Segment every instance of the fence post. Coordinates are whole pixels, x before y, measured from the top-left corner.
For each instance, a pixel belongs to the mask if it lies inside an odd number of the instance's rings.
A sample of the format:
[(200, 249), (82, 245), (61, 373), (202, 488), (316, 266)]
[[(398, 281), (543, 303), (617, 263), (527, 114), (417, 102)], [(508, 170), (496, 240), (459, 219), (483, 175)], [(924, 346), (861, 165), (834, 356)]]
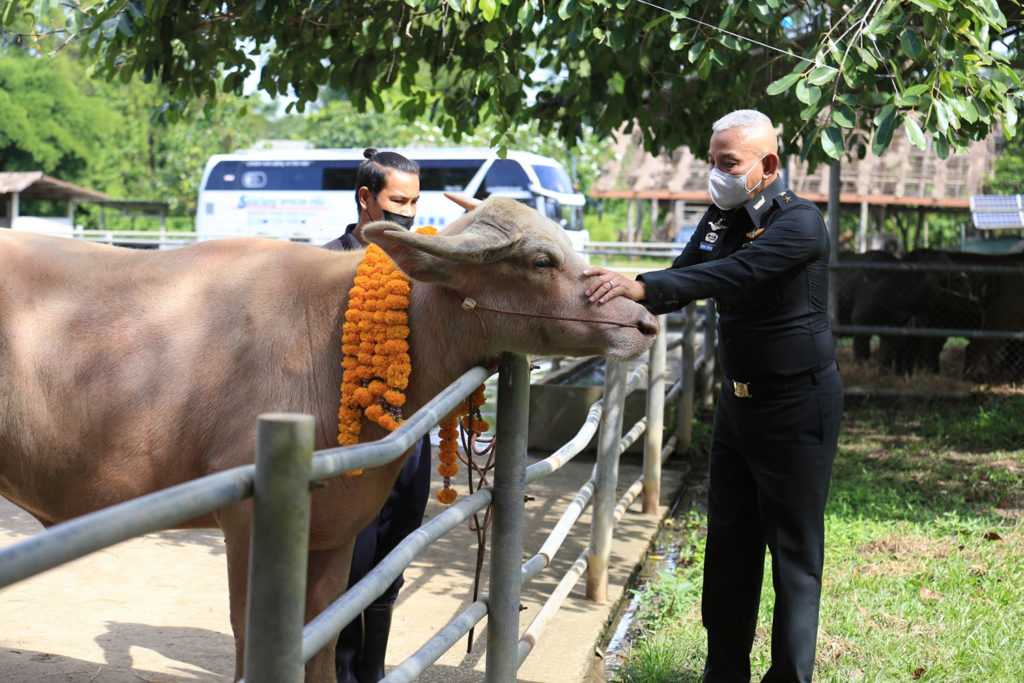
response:
[(705, 370), (702, 392), (702, 402), (705, 407), (709, 407), (713, 405), (716, 392), (715, 377), (717, 370), (717, 349), (716, 336), (717, 332), (715, 306), (713, 299), (707, 299), (704, 303), (703, 340), (703, 366)]
[(591, 540), (588, 558), (587, 598), (596, 602), (603, 602), (607, 600), (608, 567), (613, 530), (619, 458), (618, 445), (622, 435), (623, 411), (626, 380), (626, 363), (607, 358), (605, 364), (605, 375), (603, 395), (604, 415), (600, 425), (598, 441), (595, 490), (592, 517)]
[(692, 441), (692, 428), (695, 386), (697, 379), (697, 374), (695, 368), (696, 355), (695, 350), (695, 339), (697, 319), (696, 303), (692, 302), (684, 308), (684, 321), (683, 338), (681, 346), (682, 355), (680, 376), (682, 384), (682, 390), (678, 398), (675, 435), (677, 440), (676, 445), (677, 452), (685, 451), (690, 445)]
[(525, 356), (506, 352), (501, 355), (498, 379), (496, 426), (496, 445), (493, 492), (494, 517), (491, 550), (491, 569), (488, 596), (488, 618), (485, 680), (489, 683), (508, 683), (517, 680), (520, 600), (522, 580), (522, 555), (523, 533), (530, 376), (529, 363)]
[(247, 683), (303, 681), (302, 632), (304, 624), (311, 498), (310, 490), (314, 433), (314, 417), (302, 414), (266, 414), (258, 417), (258, 437), (253, 499), (254, 504), (249, 570), (245, 658), (244, 665)]
[(644, 514), (659, 514), (661, 467), (661, 453), (663, 441), (667, 334), (667, 315), (659, 315), (658, 320), (660, 332), (649, 352), (649, 368), (646, 407), (647, 422), (645, 432), (644, 452), (643, 497), (642, 510)]

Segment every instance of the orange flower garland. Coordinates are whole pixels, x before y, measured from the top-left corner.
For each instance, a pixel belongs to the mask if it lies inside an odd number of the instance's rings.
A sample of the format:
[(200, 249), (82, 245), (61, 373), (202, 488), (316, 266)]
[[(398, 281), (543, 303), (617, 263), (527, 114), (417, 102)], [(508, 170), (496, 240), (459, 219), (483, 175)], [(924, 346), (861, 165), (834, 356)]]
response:
[[(392, 432), (402, 421), (402, 408), (411, 367), (407, 338), (409, 333), (407, 310), (409, 303), (410, 281), (379, 246), (371, 244), (367, 249), (349, 293), (349, 302), (342, 331), (343, 373), (338, 420), (338, 444), (344, 446), (358, 443), (363, 415)], [(423, 234), (438, 234), (435, 228), (425, 227), (416, 231)], [(355, 470), (350, 475), (360, 474), (362, 470)]]
[[(409, 334), (407, 311), (411, 286), (408, 278), (376, 244), (370, 244), (357, 270), (342, 328), (343, 373), (338, 420), (338, 444), (344, 446), (358, 444), (363, 415), (391, 432), (403, 422), (402, 409), (411, 368), (407, 338)], [(467, 400), (440, 423), (439, 473), (444, 479), (444, 487), (436, 496), (443, 504), (452, 504), (458, 495), (451, 486), (451, 477), (458, 473), (458, 445), (459, 428), (479, 435), (489, 429), (489, 424), (481, 418), (479, 408), (485, 402), (484, 385), (480, 385)], [(437, 229), (427, 226), (416, 230), (420, 234), (437, 235)], [(348, 473), (354, 476), (362, 473), (361, 469)]]
[(451, 478), (458, 473), (458, 442), (459, 428), (468, 433), (481, 434), (489, 429), (490, 425), (481, 418), (479, 409), (485, 402), (484, 385), (480, 385), (463, 403), (439, 423), (440, 428), (439, 433), (440, 438), (439, 459), (441, 463), (438, 468), (438, 472), (444, 479), (443, 489), (435, 495), (440, 502), (447, 505), (453, 503), (458, 494), (451, 486)]

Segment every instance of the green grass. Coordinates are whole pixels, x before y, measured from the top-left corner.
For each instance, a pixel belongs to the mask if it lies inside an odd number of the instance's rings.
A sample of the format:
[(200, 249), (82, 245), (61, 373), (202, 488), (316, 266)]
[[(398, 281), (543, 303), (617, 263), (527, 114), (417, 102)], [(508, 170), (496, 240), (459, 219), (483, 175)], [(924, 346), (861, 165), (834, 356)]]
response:
[[(815, 681), (878, 681), (1007, 682), (1024, 680), (1024, 522), (1024, 439), (1021, 435), (1024, 395), (991, 395), (965, 403), (848, 402), (826, 515), (826, 558)], [(672, 522), (684, 529), (677, 569), (640, 588), (632, 645), (616, 675), (619, 682), (699, 681), (707, 644), (700, 622), (700, 593), (703, 519), (697, 495), (692, 508)], [(751, 659), (756, 681), (770, 665), (770, 619), (772, 600), (768, 561), (757, 633)]]

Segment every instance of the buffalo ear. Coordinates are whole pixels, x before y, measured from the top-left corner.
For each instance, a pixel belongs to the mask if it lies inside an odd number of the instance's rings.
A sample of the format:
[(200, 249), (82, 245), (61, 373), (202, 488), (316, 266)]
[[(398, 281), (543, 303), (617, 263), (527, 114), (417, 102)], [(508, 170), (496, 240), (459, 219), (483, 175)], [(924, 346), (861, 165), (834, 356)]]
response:
[(410, 232), (394, 223), (379, 221), (363, 226), (363, 236), (383, 249), (402, 271), (414, 279), (423, 281), (446, 282), (458, 271), (453, 264), (482, 264), (495, 262), (505, 257), (522, 239), (522, 233), (519, 229), (507, 230), (485, 221), (476, 221), (464, 231), (456, 234), (426, 235)]

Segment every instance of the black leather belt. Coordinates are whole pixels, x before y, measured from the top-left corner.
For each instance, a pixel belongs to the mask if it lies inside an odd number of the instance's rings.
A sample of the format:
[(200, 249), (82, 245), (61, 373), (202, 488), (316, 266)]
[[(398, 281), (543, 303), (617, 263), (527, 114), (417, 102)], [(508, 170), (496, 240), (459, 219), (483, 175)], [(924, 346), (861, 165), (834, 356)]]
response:
[(747, 398), (757, 396), (766, 396), (781, 393), (788, 390), (818, 383), (824, 378), (838, 371), (838, 364), (834, 361), (823, 368), (813, 372), (788, 377), (744, 382), (726, 377), (727, 386), (731, 386), (734, 396), (741, 398)]

